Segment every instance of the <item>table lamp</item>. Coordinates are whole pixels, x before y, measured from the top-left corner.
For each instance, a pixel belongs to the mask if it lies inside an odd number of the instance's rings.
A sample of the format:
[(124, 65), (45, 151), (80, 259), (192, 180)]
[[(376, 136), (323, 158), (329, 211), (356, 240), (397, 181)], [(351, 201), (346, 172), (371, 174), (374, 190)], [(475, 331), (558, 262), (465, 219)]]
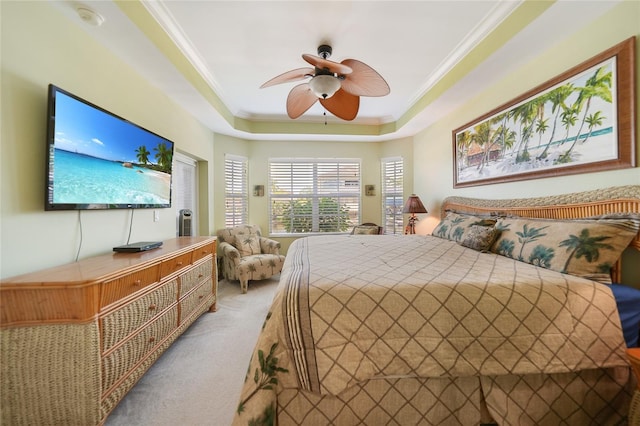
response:
[(414, 215), (417, 213), (429, 213), (426, 209), (418, 196), (413, 193), (407, 200), (403, 208), (403, 213), (411, 213), (411, 217), (409, 219), (407, 227), (405, 229), (405, 234), (415, 234), (415, 224), (419, 219)]

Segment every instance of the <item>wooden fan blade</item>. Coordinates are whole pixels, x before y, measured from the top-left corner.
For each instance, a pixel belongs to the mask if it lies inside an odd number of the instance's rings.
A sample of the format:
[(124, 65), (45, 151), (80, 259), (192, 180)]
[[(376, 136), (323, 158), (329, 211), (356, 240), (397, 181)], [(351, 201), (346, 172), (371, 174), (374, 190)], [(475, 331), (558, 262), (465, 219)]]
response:
[(287, 112), (290, 118), (294, 119), (297, 118), (309, 109), (318, 99), (314, 93), (312, 92), (308, 83), (303, 83), (293, 88), (290, 92), (287, 98)]
[(304, 67), (306, 68), (301, 68), (292, 70), (279, 75), (271, 79), (260, 86), (260, 88), (264, 88), (283, 83), (301, 80), (309, 77), (313, 75), (316, 69), (308, 67)]
[(374, 69), (362, 62), (354, 59), (347, 59), (341, 62), (354, 70), (351, 74), (346, 75), (341, 85), (342, 89), (354, 95), (361, 96), (367, 96), (371, 97), (384, 96), (390, 93), (390, 89), (386, 81)]
[(325, 99), (320, 98), (321, 104), (330, 112), (341, 119), (349, 121), (354, 119), (358, 112), (360, 98), (341, 89), (340, 88), (332, 97)]
[(326, 69), (333, 73), (344, 75), (352, 73), (352, 69), (348, 66), (332, 61), (324, 59), (314, 55), (307, 54), (303, 54), (302, 56), (304, 60), (311, 64), (320, 69)]

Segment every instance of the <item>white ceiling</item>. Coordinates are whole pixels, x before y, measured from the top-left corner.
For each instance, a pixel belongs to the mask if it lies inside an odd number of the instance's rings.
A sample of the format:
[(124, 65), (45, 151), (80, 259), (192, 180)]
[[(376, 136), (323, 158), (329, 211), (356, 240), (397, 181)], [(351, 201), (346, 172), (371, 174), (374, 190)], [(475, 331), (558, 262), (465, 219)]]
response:
[[(152, 83), (214, 131), (247, 139), (344, 140), (387, 140), (414, 134), (470, 99), (473, 95), (613, 7), (618, 1), (557, 1), (532, 22), (517, 18), (517, 9), (531, 1), (470, 0), (378, 1), (257, 1), (171, 0), (115, 2), (51, 0), (65, 15), (141, 73)], [(347, 58), (358, 59), (376, 69), (388, 82), (392, 92), (384, 97), (362, 97), (357, 118), (350, 123), (326, 113), (318, 102), (300, 118), (291, 121), (286, 114), (286, 96), (297, 82), (260, 89), (262, 83), (286, 71), (308, 65), (300, 56), (304, 53), (315, 54), (320, 43), (333, 46), (332, 60), (339, 62)], [(519, 24), (507, 43), (485, 40), (501, 23)], [(80, 4), (89, 7), (105, 19), (98, 28), (82, 21), (75, 10)], [(447, 91), (437, 97), (430, 92), (445, 82)], [(470, 66), (462, 73), (450, 73), (462, 61)], [(485, 55), (478, 59), (468, 58), (469, 53)]]

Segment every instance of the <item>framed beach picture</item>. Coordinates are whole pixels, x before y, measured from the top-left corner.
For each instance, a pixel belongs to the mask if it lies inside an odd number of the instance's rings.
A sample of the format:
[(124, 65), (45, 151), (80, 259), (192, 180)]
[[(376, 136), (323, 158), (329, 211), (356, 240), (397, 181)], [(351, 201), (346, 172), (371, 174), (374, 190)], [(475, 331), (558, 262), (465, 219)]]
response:
[(623, 168), (635, 167), (635, 38), (632, 37), (469, 123), (453, 131), (454, 188)]

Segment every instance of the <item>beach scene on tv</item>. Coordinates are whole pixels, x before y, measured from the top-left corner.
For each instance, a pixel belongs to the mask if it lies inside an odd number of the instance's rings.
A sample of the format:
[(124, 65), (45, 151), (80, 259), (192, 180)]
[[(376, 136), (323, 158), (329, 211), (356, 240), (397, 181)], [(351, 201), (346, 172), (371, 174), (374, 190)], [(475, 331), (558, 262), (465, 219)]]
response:
[(170, 206), (173, 143), (133, 124), (62, 93), (56, 92), (55, 138), (50, 159), (50, 172), (53, 188), (53, 203), (67, 204), (136, 205)]

